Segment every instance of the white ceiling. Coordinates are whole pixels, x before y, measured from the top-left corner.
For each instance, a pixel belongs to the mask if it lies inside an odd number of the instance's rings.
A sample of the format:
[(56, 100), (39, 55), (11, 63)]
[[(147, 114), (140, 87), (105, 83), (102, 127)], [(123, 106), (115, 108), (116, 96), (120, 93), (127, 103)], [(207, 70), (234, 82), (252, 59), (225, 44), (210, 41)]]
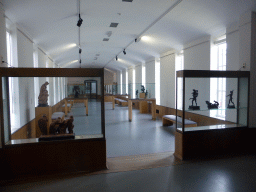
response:
[[(105, 67), (120, 70), (147, 60), (153, 57), (158, 57), (163, 53), (172, 49), (181, 50), (183, 45), (201, 37), (209, 35), (215, 37), (224, 35), (227, 27), (233, 23), (238, 21), (240, 15), (248, 11), (254, 11), (256, 7), (256, 0), (135, 0), (131, 3), (120, 0), (80, 0), (81, 17), (83, 22), (80, 28), (81, 32), (80, 38), (82, 51), (81, 57), (82, 67)], [(79, 39), (78, 35), (79, 27), (77, 27), (79, 8), (79, 0), (3, 0), (6, 15), (12, 22), (16, 23), (24, 29), (32, 37), (34, 42), (52, 58), (54, 62), (62, 67), (80, 67), (79, 61)], [(149, 40), (142, 40), (135, 44), (134, 39), (139, 36), (147, 36)], [(119, 23), (118, 28), (113, 28), (109, 27), (111, 22)], [(108, 38), (107, 32), (112, 30), (112, 34), (107, 42), (103, 41), (103, 38)], [(126, 56), (121, 52), (126, 48)], [(119, 61), (115, 60), (116, 55), (118, 55)], [(95, 61), (96, 54), (100, 54)], [(72, 63), (75, 59), (78, 62)]]

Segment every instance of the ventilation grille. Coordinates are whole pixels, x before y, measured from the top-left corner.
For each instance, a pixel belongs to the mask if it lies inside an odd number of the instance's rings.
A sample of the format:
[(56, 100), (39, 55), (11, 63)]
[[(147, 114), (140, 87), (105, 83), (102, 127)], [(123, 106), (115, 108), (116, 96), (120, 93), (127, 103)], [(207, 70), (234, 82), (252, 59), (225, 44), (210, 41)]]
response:
[(109, 38), (104, 38), (103, 41), (109, 41)]
[(119, 23), (112, 23), (111, 22), (110, 27), (117, 27)]

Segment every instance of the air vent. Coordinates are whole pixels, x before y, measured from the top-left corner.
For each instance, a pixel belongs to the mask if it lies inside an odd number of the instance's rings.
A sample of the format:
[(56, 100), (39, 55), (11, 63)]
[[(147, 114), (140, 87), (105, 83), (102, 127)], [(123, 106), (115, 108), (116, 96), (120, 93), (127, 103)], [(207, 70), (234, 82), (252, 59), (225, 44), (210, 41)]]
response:
[(119, 23), (112, 23), (111, 22), (110, 27), (117, 27)]
[(132, 2), (134, 0), (121, 0), (124, 2)]
[(109, 41), (109, 38), (104, 38), (103, 41)]

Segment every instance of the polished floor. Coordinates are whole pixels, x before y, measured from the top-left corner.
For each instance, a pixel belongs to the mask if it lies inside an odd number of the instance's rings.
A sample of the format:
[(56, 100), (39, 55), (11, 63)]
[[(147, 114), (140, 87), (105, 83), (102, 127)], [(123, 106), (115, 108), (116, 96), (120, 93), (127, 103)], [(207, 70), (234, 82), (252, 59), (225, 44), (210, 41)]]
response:
[(214, 160), (191, 162), (163, 167), (148, 169), (103, 174), (89, 175), (82, 174), (65, 176), (58, 175), (50, 179), (43, 179), (32, 182), (18, 183), (0, 187), (0, 191), (6, 191), (10, 192), (14, 191), (45, 192), (68, 192), (72, 191), (101, 192), (151, 192), (165, 192), (169, 191), (174, 192), (254, 192), (256, 188), (256, 156), (248, 155), (244, 155), (246, 156), (223, 158)]
[[(160, 118), (153, 122), (151, 114), (140, 114), (139, 110), (133, 109), (133, 121), (129, 123), (128, 116), (128, 107), (123, 107), (116, 105), (113, 111), (111, 102), (105, 102), (105, 125), (107, 148), (107, 157), (113, 157), (126, 156), (140, 154), (145, 154), (174, 151), (174, 126), (163, 127)], [(75, 103), (72, 108), (71, 112), (74, 117), (74, 131), (76, 135), (80, 135), (101, 134), (101, 112), (100, 114), (101, 107), (101, 103), (93, 99), (88, 102), (88, 116), (86, 116), (85, 109), (83, 103)]]
[[(139, 114), (138, 110), (133, 110), (133, 122), (128, 122), (128, 112), (127, 107), (117, 107), (113, 110), (110, 102), (105, 104), (106, 118), (106, 130), (108, 165), (108, 170), (92, 173), (80, 173), (65, 175), (57, 175), (49, 177), (44, 177), (25, 179), (18, 181), (0, 183), (0, 191), (29, 191), (33, 192), (40, 191), (61, 192), (70, 191), (84, 191), (92, 192), (96, 191), (113, 192), (131, 192), (145, 192), (165, 192), (169, 191), (178, 192), (250, 192), (256, 191), (256, 155), (223, 156), (210, 159), (189, 161), (176, 161), (173, 155), (174, 147), (174, 129), (172, 126), (168, 127), (161, 127), (161, 120), (152, 121), (150, 115), (146, 114)], [(86, 131), (93, 133), (94, 129), (87, 128)], [(93, 108), (99, 104), (91, 102)], [(88, 122), (90, 117), (90, 109), (87, 117)], [(77, 105), (77, 110), (83, 110)], [(74, 115), (77, 113), (73, 110)]]

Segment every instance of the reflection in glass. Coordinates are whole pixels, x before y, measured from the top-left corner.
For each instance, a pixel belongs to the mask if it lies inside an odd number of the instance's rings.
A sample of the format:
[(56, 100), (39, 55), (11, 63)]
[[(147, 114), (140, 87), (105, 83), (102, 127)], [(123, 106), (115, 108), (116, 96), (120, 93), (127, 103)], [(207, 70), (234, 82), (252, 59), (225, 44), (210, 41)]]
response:
[[(88, 135), (99, 135), (103, 138), (101, 126), (101, 102), (100, 77), (89, 78), (85, 77), (8, 77), (9, 83), (7, 86), (7, 78), (2, 78), (3, 98), (4, 108), (5, 140), (7, 143), (9, 136), (9, 132), (11, 133), (11, 137), (17, 139), (39, 138), (42, 134), (42, 132), (39, 127), (38, 121), (44, 114), (47, 118), (47, 123), (46, 121), (48, 131), (47, 134), (49, 134), (50, 124), (60, 117), (59, 119), (63, 123), (73, 116), (74, 120), (73, 123), (74, 127), (73, 131), (76, 136), (83, 135), (82, 138), (87, 137), (92, 138)], [(42, 93), (42, 85), (46, 83), (47, 81), (48, 83), (45, 90), (47, 102), (45, 106), (39, 105), (39, 99), (43, 98), (38, 96)], [(27, 133), (21, 137), (19, 132), (23, 132)], [(65, 108), (65, 99), (67, 102), (67, 108)], [(68, 133), (68, 128), (66, 128), (65, 134)], [(9, 99), (10, 107), (8, 106), (8, 97)], [(8, 119), (10, 119), (10, 126), (8, 123)], [(35, 102), (38, 105), (35, 107)], [(7, 96), (9, 90), (9, 97)]]

